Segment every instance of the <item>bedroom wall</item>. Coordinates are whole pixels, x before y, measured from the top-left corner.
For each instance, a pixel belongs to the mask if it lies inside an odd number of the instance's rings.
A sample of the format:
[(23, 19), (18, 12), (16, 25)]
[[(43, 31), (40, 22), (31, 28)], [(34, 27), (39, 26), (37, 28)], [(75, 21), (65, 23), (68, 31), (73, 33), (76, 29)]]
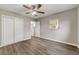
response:
[[(55, 14), (42, 18), (39, 19), (41, 24), (40, 26), (42, 27), (40, 27), (41, 33), (41, 38), (44, 38), (50, 40), (64, 43), (73, 45), (77, 46), (77, 8), (76, 8), (69, 10), (65, 11)], [(49, 27), (49, 22), (50, 20), (54, 20), (55, 19), (59, 19), (59, 29), (55, 30), (50, 30)]]

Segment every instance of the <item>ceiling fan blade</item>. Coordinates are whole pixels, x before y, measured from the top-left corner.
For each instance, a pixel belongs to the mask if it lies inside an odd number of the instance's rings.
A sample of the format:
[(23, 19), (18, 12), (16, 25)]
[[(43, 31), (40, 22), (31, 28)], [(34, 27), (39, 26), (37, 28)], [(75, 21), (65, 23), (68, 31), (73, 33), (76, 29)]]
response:
[(35, 9), (35, 5), (32, 5), (32, 8)]
[(25, 13), (28, 14), (29, 14), (33, 11), (31, 10), (29, 10)]
[(39, 9), (42, 5), (41, 4), (37, 4), (37, 9)]
[(26, 14), (30, 14), (30, 12), (26, 12)]
[(26, 14), (30, 14), (32, 12), (26, 12)]
[(40, 13), (45, 14), (45, 12), (39, 11), (36, 12)]
[(28, 9), (32, 9), (30, 8), (25, 5), (22, 6)]

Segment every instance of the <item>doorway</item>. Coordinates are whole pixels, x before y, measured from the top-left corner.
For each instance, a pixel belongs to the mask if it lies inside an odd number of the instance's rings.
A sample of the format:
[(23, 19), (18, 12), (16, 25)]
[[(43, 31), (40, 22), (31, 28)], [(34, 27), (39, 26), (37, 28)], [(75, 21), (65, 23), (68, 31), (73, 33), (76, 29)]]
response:
[(31, 36), (40, 37), (40, 21), (31, 21)]

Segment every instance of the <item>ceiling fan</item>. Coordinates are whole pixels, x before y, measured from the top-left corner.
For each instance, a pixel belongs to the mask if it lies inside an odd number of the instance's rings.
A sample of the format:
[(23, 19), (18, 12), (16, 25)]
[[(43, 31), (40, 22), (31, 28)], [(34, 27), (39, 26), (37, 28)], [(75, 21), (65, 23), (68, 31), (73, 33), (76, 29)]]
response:
[(39, 7), (40, 8), (43, 6), (40, 4), (36, 4), (32, 5), (27, 5), (29, 6), (23, 5), (23, 7), (29, 9), (26, 13), (26, 14), (30, 14), (34, 16), (38, 16), (39, 12), (41, 14), (45, 14), (45, 12), (39, 11)]

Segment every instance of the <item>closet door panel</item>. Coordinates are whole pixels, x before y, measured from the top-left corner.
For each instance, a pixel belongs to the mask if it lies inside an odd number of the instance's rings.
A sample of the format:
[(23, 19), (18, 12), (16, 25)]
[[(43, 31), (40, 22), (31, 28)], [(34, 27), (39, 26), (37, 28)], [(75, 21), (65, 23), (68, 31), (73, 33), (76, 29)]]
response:
[(2, 36), (1, 45), (4, 45), (2, 46), (14, 43), (14, 34), (12, 33), (14, 33), (13, 29), (14, 31), (14, 24), (13, 26), (14, 22), (14, 18), (9, 16), (2, 16)]
[(24, 40), (24, 20), (19, 18), (15, 18), (15, 42), (18, 42)]

